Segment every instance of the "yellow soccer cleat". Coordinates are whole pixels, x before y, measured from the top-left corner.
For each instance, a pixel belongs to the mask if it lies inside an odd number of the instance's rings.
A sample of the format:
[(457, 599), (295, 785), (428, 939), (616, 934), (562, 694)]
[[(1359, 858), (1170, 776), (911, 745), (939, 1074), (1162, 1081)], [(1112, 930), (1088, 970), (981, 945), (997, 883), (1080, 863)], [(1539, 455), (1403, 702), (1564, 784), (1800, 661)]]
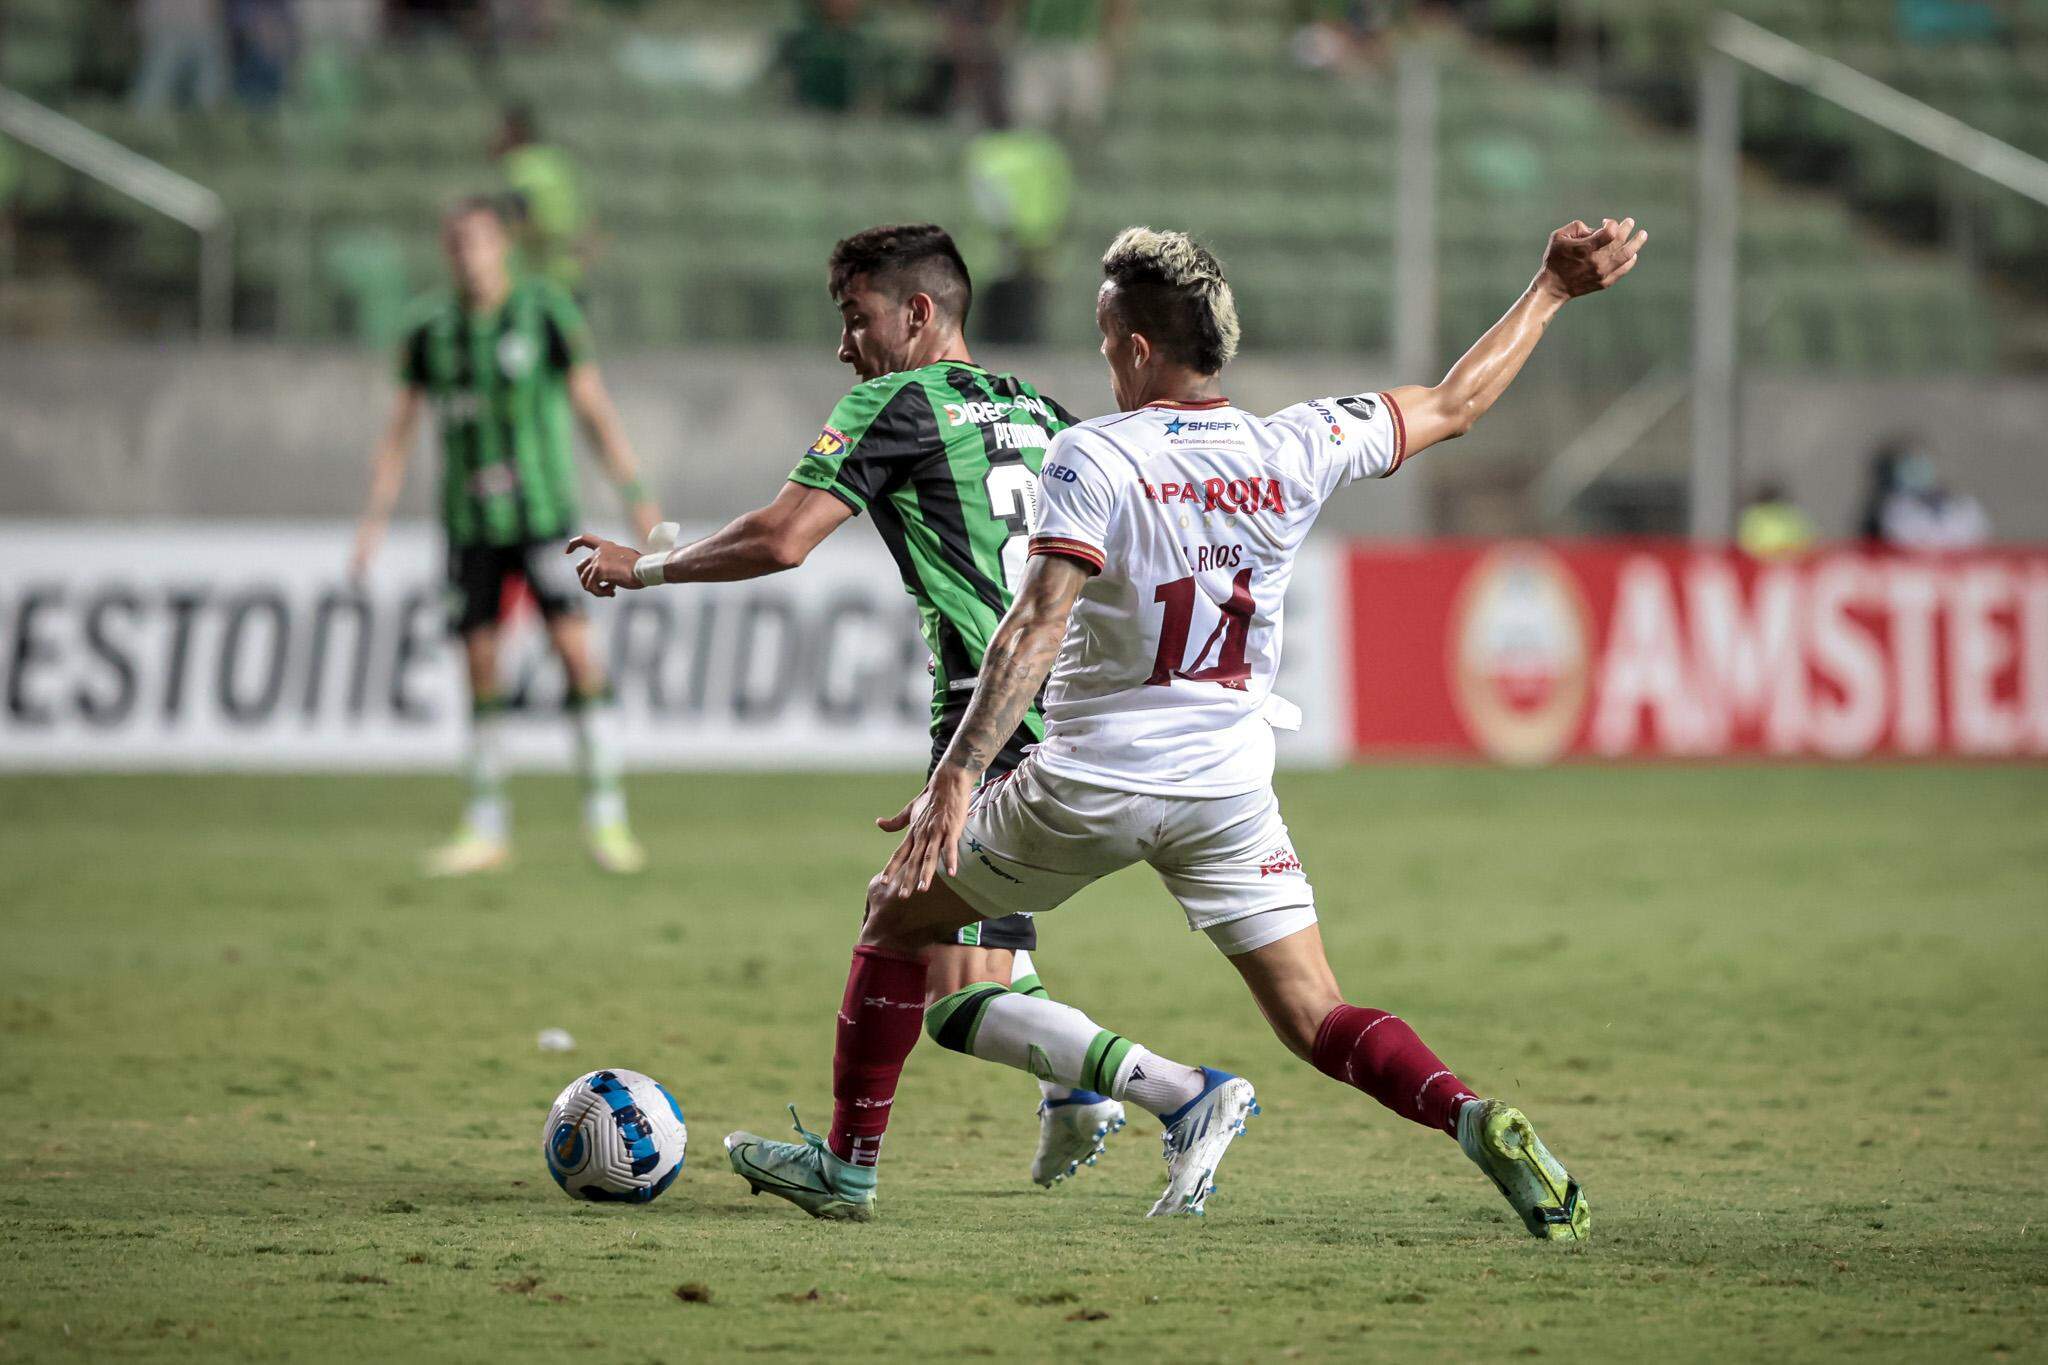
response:
[(1590, 1209), (1580, 1187), (1549, 1152), (1521, 1111), (1499, 1100), (1466, 1101), (1459, 1114), (1457, 1140), (1464, 1152), (1494, 1183), (1535, 1237), (1546, 1240), (1585, 1241), (1590, 1231)]
[(645, 850), (622, 821), (594, 827), (588, 831), (587, 844), (591, 857), (602, 870), (617, 875), (630, 875), (642, 872), (648, 863)]
[(430, 852), (424, 862), (424, 875), (437, 878), (469, 876), (499, 870), (509, 862), (509, 846), (505, 841), (487, 838), (466, 828), (452, 841)]

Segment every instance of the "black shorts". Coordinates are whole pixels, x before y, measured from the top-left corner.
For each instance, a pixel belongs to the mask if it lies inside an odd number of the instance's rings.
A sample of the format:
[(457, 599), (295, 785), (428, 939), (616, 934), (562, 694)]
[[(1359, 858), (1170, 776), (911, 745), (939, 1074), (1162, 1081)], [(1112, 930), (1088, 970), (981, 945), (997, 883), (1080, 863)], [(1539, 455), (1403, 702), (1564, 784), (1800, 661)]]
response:
[[(1038, 945), (1034, 916), (1018, 913), (967, 925), (956, 931), (954, 942), (961, 945), (1016, 951), (1035, 951)], [(967, 709), (964, 697), (957, 705), (949, 706), (934, 737), (928, 774), (935, 769)], [(1011, 771), (1021, 762), (1028, 747), (1035, 742), (1028, 730), (1020, 728), (987, 771), (989, 778)]]
[(564, 541), (535, 541), (503, 546), (451, 546), (448, 553), (448, 618), (451, 631), (460, 636), (499, 621), (506, 585), (515, 579), (526, 583), (544, 619), (551, 620), (583, 611), (582, 594), (571, 557), (564, 552)]

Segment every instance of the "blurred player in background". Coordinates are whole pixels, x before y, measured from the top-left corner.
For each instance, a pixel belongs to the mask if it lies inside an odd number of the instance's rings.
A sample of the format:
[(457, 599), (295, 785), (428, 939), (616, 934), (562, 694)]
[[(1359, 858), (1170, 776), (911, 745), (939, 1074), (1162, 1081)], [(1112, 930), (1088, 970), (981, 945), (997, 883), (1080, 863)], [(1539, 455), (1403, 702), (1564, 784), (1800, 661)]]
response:
[(587, 841), (592, 857), (607, 871), (630, 873), (644, 867), (645, 855), (630, 831), (621, 783), (619, 748), (606, 681), (594, 657), (575, 579), (562, 558), (562, 542), (579, 524), (571, 419), (580, 421), (643, 537), (660, 517), (638, 480), (636, 459), (594, 362), (585, 323), (567, 293), (546, 279), (514, 277), (509, 267), (510, 237), (496, 204), (481, 198), (461, 201), (445, 216), (441, 233), (455, 289), (425, 304), (423, 319), (404, 338), (399, 365), (401, 392), (375, 454), (367, 508), (358, 529), (351, 571), (366, 572), (402, 488), (422, 415), (431, 403), (439, 419), (443, 460), (440, 501), (447, 542), (451, 629), (463, 640), (474, 712), (466, 768), (470, 795), (456, 839), (429, 855), (428, 870), (434, 875), (461, 875), (497, 869), (509, 858), (510, 832), (497, 671), (501, 605), (509, 584), (525, 582), (567, 674), (568, 703), (584, 785)]
[[(1219, 382), (1240, 335), (1234, 301), (1216, 258), (1182, 234), (1129, 228), (1106, 253), (1096, 315), (1119, 412), (1065, 431), (1047, 452), (1027, 571), (988, 648), (972, 700), (922, 795), (884, 826), (910, 833), (874, 884), (839, 1015), (834, 1102), (886, 1117), (920, 1022), (893, 1004), (926, 993), (925, 947), (984, 915), (1051, 910), (1099, 878), (1142, 860), (1239, 971), (1276, 1034), (1298, 1056), (1405, 1117), (1453, 1137), (1541, 1239), (1580, 1240), (1589, 1226), (1587, 1201), (1515, 1108), (1476, 1096), (1397, 1016), (1345, 1003), (1323, 950), (1313, 896), (1272, 789), (1275, 729), (1299, 714), (1271, 692), (1280, 664), (1282, 609), (1296, 554), (1326, 499), (1355, 480), (1388, 476), (1416, 452), (1467, 431), (1500, 397), (1567, 300), (1609, 286), (1632, 268), (1645, 237), (1627, 220), (1557, 230), (1526, 293), (1437, 385), (1309, 400), (1265, 419), (1228, 403)], [(923, 1024), (942, 1045), (1133, 1101), (1161, 1119), (1169, 1179), (1152, 1215), (1201, 1214), (1217, 1163), (1257, 1106), (1248, 1080), (1168, 1059), (1096, 1024), (1078, 1010), (980, 981), (928, 1005)], [(741, 1131), (725, 1139), (735, 1172), (820, 1217), (866, 1220), (874, 1207), (875, 1165), (836, 1138), (775, 1143)], [(982, 778), (1048, 675), (1045, 741), (1003, 779)], [(1355, 1160), (1331, 1163), (1332, 1183), (1359, 1180)]]
[[(1074, 421), (1065, 410), (1016, 376), (992, 372), (974, 362), (962, 335), (972, 296), (971, 278), (951, 236), (933, 224), (872, 228), (837, 243), (829, 265), (829, 288), (843, 318), (839, 357), (862, 381), (842, 400), (775, 500), (695, 544), (657, 555), (585, 535), (570, 543), (595, 552), (579, 566), (584, 585), (598, 596), (657, 584), (749, 579), (794, 567), (841, 524), (868, 511), (917, 605), (934, 664), (931, 762), (936, 762), (963, 717), (986, 647), (1025, 565), (1026, 538), (1045, 446)], [(1029, 959), (1037, 933), (1030, 915), (1006, 914), (958, 926), (930, 951), (929, 989), (941, 996), (974, 981), (1002, 981), (1021, 996), (1046, 996)], [(1041, 1076), (1041, 1134), (1031, 1178), (1049, 1186), (1091, 1161), (1125, 1120), (1122, 1105), (1084, 1087), (1070, 1087)], [(871, 1159), (887, 1115), (846, 1106), (835, 1121), (834, 1141)], [(1042, 715), (1027, 705), (990, 763), (994, 772), (1008, 771), (1045, 732)], [(923, 995), (891, 1005), (915, 1010)]]

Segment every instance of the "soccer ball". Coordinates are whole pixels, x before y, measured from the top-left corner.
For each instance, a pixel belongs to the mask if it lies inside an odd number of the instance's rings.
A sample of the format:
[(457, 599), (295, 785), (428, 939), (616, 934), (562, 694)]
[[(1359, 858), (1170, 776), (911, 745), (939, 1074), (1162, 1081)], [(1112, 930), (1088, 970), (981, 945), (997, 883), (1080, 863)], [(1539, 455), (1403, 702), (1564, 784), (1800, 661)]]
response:
[(547, 1168), (558, 1185), (571, 1196), (585, 1200), (646, 1203), (671, 1185), (685, 1161), (686, 1129), (683, 1110), (667, 1089), (645, 1074), (623, 1069), (603, 1069), (580, 1077), (561, 1092), (551, 1108), (541, 1138)]

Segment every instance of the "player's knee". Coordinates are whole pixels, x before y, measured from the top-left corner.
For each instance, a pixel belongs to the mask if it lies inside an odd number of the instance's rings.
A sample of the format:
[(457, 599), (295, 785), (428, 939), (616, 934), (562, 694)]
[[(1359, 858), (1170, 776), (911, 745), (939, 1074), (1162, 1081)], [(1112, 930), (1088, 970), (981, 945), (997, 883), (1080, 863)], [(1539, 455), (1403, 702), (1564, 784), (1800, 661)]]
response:
[(990, 982), (974, 982), (932, 1003), (926, 1008), (924, 1019), (926, 1031), (934, 1042), (955, 1052), (970, 1053), (972, 1041), (986, 1011), (993, 1002), (1009, 993), (1006, 986)]

